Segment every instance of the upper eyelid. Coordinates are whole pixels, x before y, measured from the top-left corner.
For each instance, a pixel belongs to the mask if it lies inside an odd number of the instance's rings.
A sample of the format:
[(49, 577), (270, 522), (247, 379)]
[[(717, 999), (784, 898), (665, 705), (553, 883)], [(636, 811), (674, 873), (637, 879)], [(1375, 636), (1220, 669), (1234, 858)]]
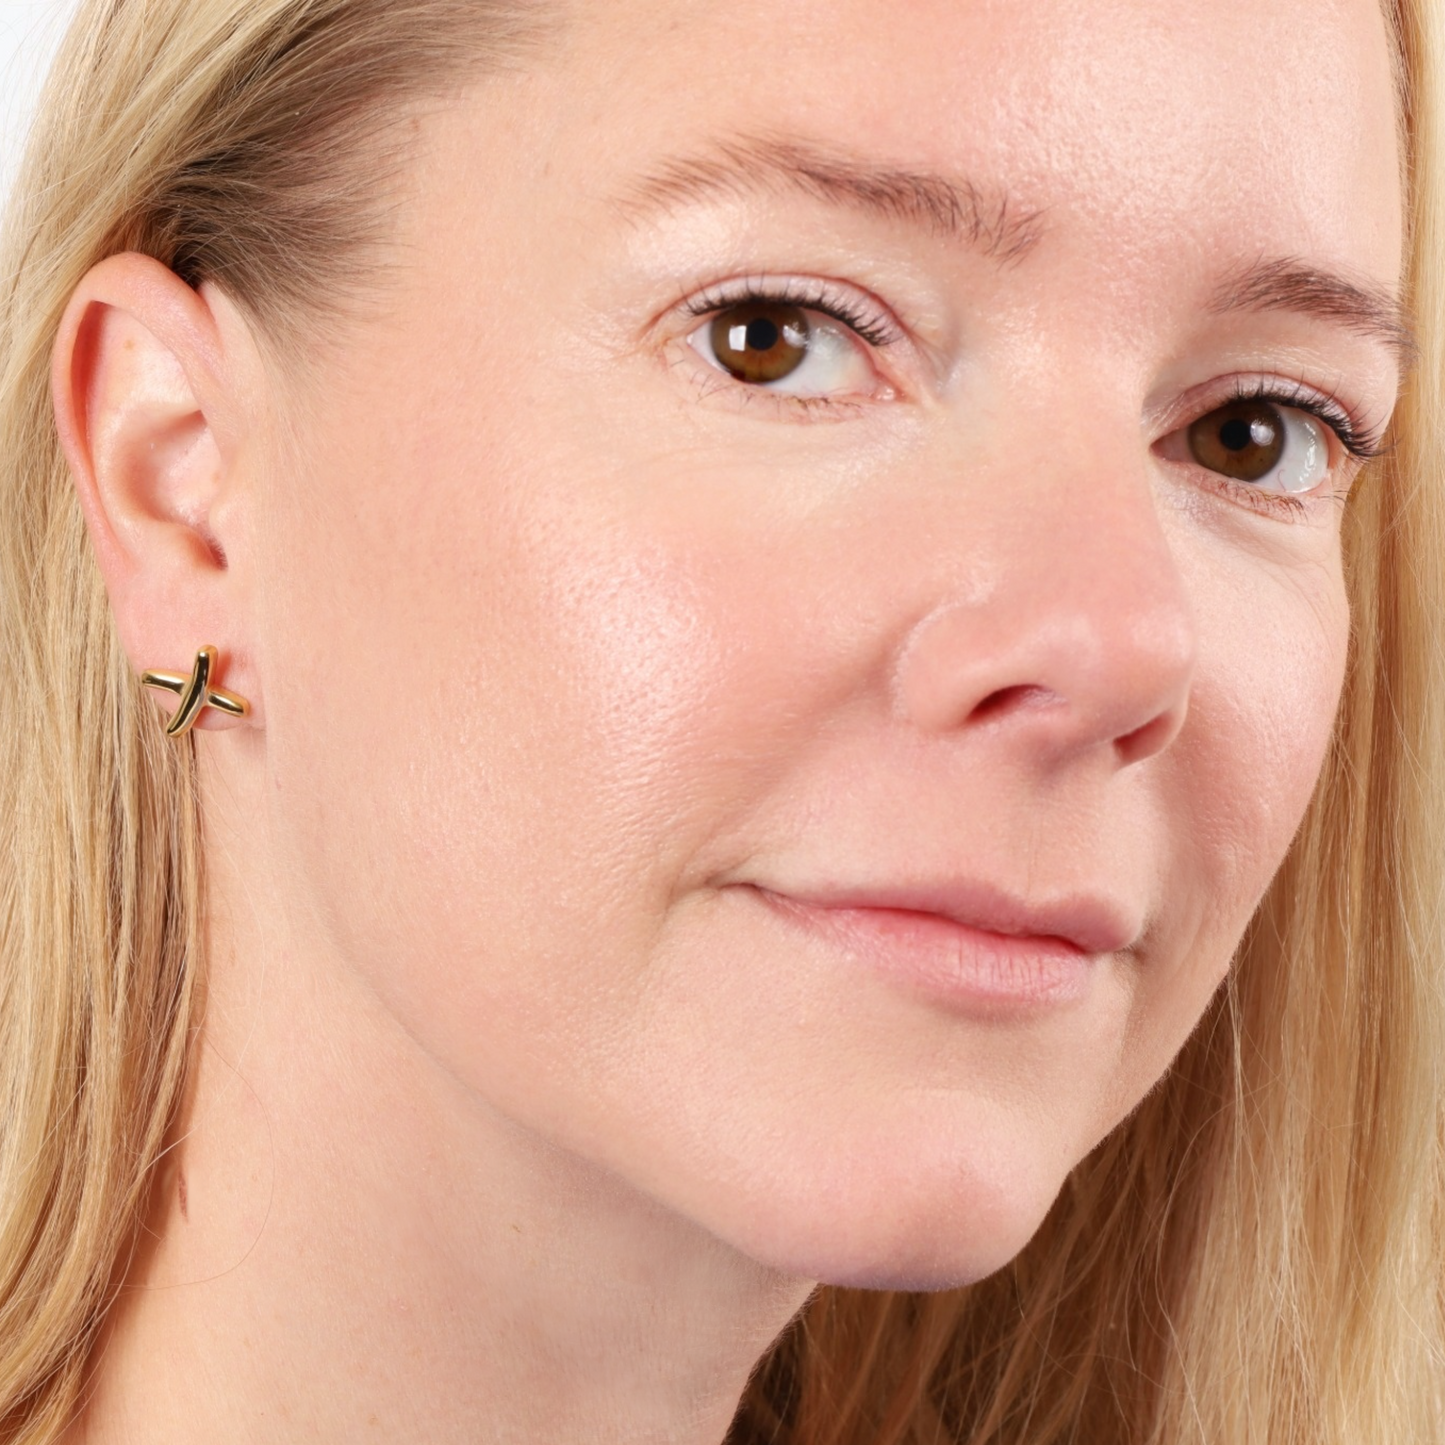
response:
[(868, 344), (881, 348), (896, 344), (909, 334), (895, 312), (875, 294), (855, 284), (831, 278), (793, 274), (750, 273), (707, 285), (678, 299), (674, 310), (700, 318), (750, 299), (765, 300), (823, 312), (851, 328)]
[(1357, 411), (1335, 394), (1319, 391), (1301, 380), (1278, 388), (1266, 383), (1243, 394), (1302, 411), (1312, 416), (1331, 431), (1349, 454), (1362, 461), (1372, 460), (1388, 450), (1385, 440), (1388, 431), (1389, 419), (1382, 425), (1370, 425)]
[(1304, 412), (1317, 420), (1346, 452), (1360, 462), (1370, 460), (1388, 450), (1384, 440), (1388, 433), (1389, 417), (1382, 423), (1368, 421), (1362, 408), (1351, 404), (1337, 389), (1318, 386), (1300, 376), (1254, 370), (1224, 375), (1189, 389), (1158, 417), (1156, 437), (1161, 441), (1221, 406), (1237, 400), (1261, 400)]

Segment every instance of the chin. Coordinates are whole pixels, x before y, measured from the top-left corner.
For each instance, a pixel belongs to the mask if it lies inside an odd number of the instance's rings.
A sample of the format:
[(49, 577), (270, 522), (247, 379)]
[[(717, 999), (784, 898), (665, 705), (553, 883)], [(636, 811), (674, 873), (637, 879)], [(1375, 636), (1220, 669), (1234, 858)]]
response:
[(1022, 1251), (1042, 1222), (1042, 1217), (1000, 1236), (995, 1233), (983, 1238), (977, 1231), (961, 1231), (941, 1240), (878, 1241), (876, 1248), (859, 1247), (858, 1239), (830, 1240), (826, 1229), (789, 1249), (784, 1241), (773, 1241), (774, 1247), (747, 1251), (761, 1263), (784, 1274), (826, 1285), (858, 1289), (933, 1292), (970, 1286), (1003, 1268)]
[(832, 1187), (797, 1196), (751, 1201), (715, 1231), (756, 1262), (788, 1276), (848, 1288), (932, 1292), (968, 1286), (1002, 1269), (1024, 1249), (1043, 1222), (1063, 1183), (1062, 1177), (1006, 1180), (952, 1179), (945, 1185), (916, 1176), (906, 1179), (831, 1180)]

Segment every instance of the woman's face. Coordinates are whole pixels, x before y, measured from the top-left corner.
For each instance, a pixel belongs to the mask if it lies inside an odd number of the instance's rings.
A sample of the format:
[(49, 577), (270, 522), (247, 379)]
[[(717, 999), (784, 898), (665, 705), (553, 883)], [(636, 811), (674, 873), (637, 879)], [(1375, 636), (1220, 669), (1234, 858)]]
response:
[(759, 1260), (809, 1278), (868, 1285), (943, 1286), (988, 1274), (1023, 1247), (1073, 1167), (1157, 1082), (1204, 1010), (1307, 805), (1330, 734), (1347, 651), (1339, 534), (1354, 458), (1390, 414), (1399, 377), (1389, 296), (1399, 279), (1401, 210), (1386, 28), (1370, 0), (1067, 3), (622, 0), (578, 7), (554, 56), (440, 106), (409, 131), (418, 154), (387, 291), (287, 422), (293, 441), (249, 453), (246, 560), (258, 580), (246, 662), (260, 686), (275, 895), (294, 936), (349, 968), (476, 1103), (581, 1156)]

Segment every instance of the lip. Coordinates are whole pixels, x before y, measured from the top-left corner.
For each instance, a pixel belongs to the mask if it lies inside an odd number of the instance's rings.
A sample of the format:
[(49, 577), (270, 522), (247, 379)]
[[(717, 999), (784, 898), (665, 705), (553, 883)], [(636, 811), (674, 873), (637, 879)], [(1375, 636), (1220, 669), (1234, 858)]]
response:
[(840, 911), (884, 911), (929, 914), (973, 930), (1006, 937), (1065, 942), (1082, 954), (1103, 955), (1126, 949), (1138, 935), (1124, 908), (1102, 895), (1077, 894), (1050, 900), (1023, 900), (989, 884), (967, 880), (951, 880), (935, 883), (849, 887), (785, 887), (778, 890), (756, 885), (764, 892), (810, 909)]
[(750, 885), (775, 914), (890, 979), (954, 1009), (994, 1012), (1006, 1006), (1033, 1008), (1077, 1001), (1086, 996), (1101, 960), (1130, 946), (1138, 935), (1120, 906), (1103, 897), (1082, 895), (1042, 902), (1021, 900), (984, 884), (952, 881), (934, 885), (779, 890), (757, 884)]

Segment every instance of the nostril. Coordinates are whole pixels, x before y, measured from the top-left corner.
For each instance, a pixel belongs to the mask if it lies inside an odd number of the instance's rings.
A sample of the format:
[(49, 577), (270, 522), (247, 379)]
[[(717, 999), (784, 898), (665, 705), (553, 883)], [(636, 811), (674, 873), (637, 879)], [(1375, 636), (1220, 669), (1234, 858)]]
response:
[(977, 722), (990, 721), (1001, 714), (1027, 707), (1043, 706), (1057, 700), (1057, 694), (1046, 688), (1035, 685), (1015, 685), (996, 690), (982, 699), (973, 709), (970, 720)]
[(1021, 587), (1021, 596), (991, 596), (984, 607), (953, 601), (923, 616), (910, 628), (895, 656), (888, 701), (898, 718), (925, 733), (948, 733), (961, 728), (989, 734), (1017, 734), (1018, 744), (1048, 766), (1094, 748), (1106, 750), (1120, 766), (1138, 762), (1169, 746), (1183, 719), (1194, 665), (1194, 629), (1187, 598), (1172, 571), (1161, 579), (1089, 573), (1057, 598), (1043, 586)]
[[(985, 695), (967, 716), (971, 724), (1001, 723), (1027, 713), (1035, 714), (1064, 705), (1057, 721), (1067, 732), (1071, 729), (1067, 719), (1072, 712), (1080, 721), (1084, 718), (1058, 691), (1039, 684), (1021, 684), (999, 688)], [(1181, 727), (1186, 708), (1182, 705), (1164, 708), (1140, 726), (1122, 732), (1113, 738), (1113, 746), (1121, 762), (1126, 765), (1147, 758), (1167, 747)], [(1107, 716), (1100, 713), (1086, 730), (1092, 733), (1107, 728)]]
[(1181, 728), (1186, 708), (1181, 706), (1163, 711), (1141, 727), (1116, 738), (1115, 747), (1120, 760), (1127, 765), (1163, 751)]

